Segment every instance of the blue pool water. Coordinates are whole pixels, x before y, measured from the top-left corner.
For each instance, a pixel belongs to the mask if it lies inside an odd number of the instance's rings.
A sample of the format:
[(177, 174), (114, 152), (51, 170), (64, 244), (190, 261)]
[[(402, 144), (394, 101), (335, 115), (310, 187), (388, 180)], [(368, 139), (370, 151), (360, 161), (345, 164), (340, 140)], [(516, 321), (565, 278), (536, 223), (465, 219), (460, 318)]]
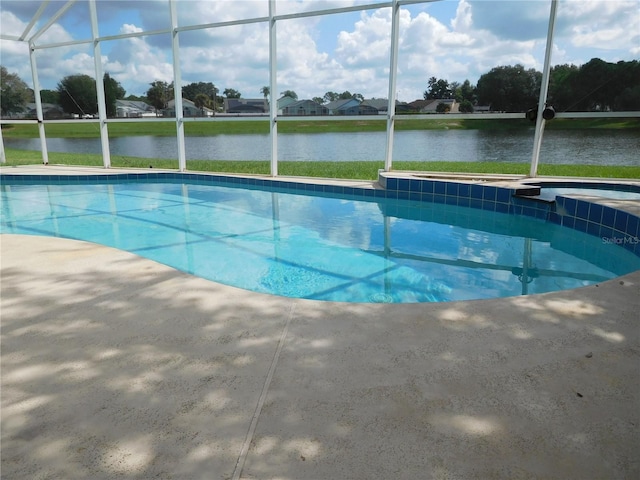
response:
[(181, 183), (115, 183), (92, 185), (32, 185), (26, 184), (2, 185), (2, 217), (0, 232), (73, 238), (119, 248), (213, 281), (254, 291), (301, 298), (353, 302), (432, 302), (501, 297), (561, 290), (592, 284), (640, 269), (640, 257), (601, 238), (532, 218), (441, 204), (349, 196), (307, 194), (292, 190)]

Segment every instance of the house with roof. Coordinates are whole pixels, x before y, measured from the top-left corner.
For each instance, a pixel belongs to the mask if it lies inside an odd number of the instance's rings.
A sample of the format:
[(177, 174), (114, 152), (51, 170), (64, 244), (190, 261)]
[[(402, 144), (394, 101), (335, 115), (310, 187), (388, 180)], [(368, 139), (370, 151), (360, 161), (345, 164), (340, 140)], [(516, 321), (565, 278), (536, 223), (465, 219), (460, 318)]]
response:
[(335, 101), (329, 102), (326, 106), (329, 112), (329, 115), (358, 115), (359, 111), (360, 101), (354, 98), (348, 99), (340, 99)]
[[(44, 119), (59, 119), (64, 118), (69, 116), (63, 109), (60, 105), (56, 104), (46, 103), (41, 104)], [(37, 114), (36, 103), (31, 102), (26, 104), (24, 109), (21, 113), (15, 116), (22, 118), (37, 118)]]
[(312, 100), (299, 100), (292, 103), (288, 103), (285, 107), (280, 110), (280, 115), (299, 116), (314, 116), (329, 115), (329, 111), (328, 108)]
[(156, 116), (154, 107), (142, 101), (119, 99), (121, 100), (116, 100), (116, 117), (121, 118), (131, 118), (152, 117)]
[[(211, 109), (206, 107), (198, 108), (195, 103), (190, 100), (184, 98), (182, 99), (183, 105), (183, 117), (210, 117), (214, 115), (214, 111)], [(168, 102), (168, 107), (163, 110), (163, 116), (168, 117), (175, 117), (176, 114), (175, 109), (175, 100), (173, 99)]]
[(420, 99), (409, 103), (408, 106), (414, 111), (418, 113), (432, 113), (430, 114), (438, 113), (438, 105), (445, 104), (448, 108), (448, 113), (459, 113), (459, 103), (454, 99), (425, 99), (427, 100)]
[(224, 112), (234, 114), (263, 114), (269, 112), (269, 103), (265, 98), (257, 99), (231, 98), (224, 98)]
[(277, 103), (278, 115), (282, 115), (285, 108), (290, 105), (296, 102), (297, 102), (297, 100), (289, 96), (283, 96), (277, 100)]
[(381, 112), (376, 108), (364, 102), (361, 102), (359, 106), (358, 113), (360, 115), (377, 115), (386, 113), (386, 109), (385, 108), (385, 112)]
[(360, 105), (360, 114), (364, 114), (366, 115), (371, 114), (375, 114), (386, 115), (388, 111), (388, 99), (377, 99), (373, 98), (363, 100)]

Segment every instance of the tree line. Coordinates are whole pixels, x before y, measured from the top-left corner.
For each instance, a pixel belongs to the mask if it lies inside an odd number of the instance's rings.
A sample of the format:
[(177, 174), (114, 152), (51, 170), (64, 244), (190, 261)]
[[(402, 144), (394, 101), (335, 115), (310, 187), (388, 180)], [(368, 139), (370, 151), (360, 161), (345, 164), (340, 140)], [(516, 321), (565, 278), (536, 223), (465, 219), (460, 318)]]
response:
[[(556, 111), (640, 111), (640, 62), (636, 60), (611, 63), (595, 58), (580, 66), (566, 64), (554, 66), (551, 70), (547, 103), (554, 106)], [(461, 83), (430, 77), (423, 95), (424, 100), (455, 99), (461, 112), (472, 112), (479, 106), (487, 106), (491, 111), (523, 112), (537, 105), (543, 73), (518, 64), (514, 66), (499, 66), (482, 75), (475, 86), (468, 79)], [(42, 102), (60, 105), (66, 114), (97, 114), (97, 97), (95, 80), (89, 75), (78, 74), (64, 77), (57, 85), (56, 90), (40, 90)], [(105, 72), (103, 79), (106, 101), (107, 116), (116, 116), (116, 99), (145, 101), (158, 111), (165, 109), (174, 97), (174, 84), (161, 81), (153, 81), (144, 96), (127, 95), (120, 83)], [(0, 66), (1, 106), (3, 116), (22, 112), (26, 104), (34, 101), (34, 93), (17, 74), (8, 72), (4, 66)], [(182, 87), (182, 96), (194, 102), (196, 107), (220, 110), (224, 98), (241, 98), (241, 92), (232, 88), (224, 88), (222, 96), (213, 82), (193, 82)], [(313, 97), (313, 101), (323, 104), (337, 100), (353, 98), (364, 100), (363, 95), (346, 91), (341, 93), (330, 91), (321, 96)], [(292, 90), (286, 90), (280, 95), (298, 99), (297, 94)], [(269, 86), (259, 89), (266, 101), (270, 96)], [(438, 111), (445, 111), (448, 106), (444, 102), (438, 105)]]
[[(547, 103), (559, 111), (640, 111), (640, 64), (637, 60), (612, 63), (595, 58), (580, 66), (565, 64), (551, 67)], [(432, 99), (454, 99), (460, 104), (460, 112), (472, 112), (475, 106), (481, 105), (489, 107), (491, 111), (523, 112), (538, 105), (542, 77), (542, 73), (533, 69), (526, 69), (520, 64), (513, 66), (499, 66), (484, 74), (479, 79), (477, 85), (473, 85), (466, 79), (462, 84), (432, 77), (428, 81), (428, 86), (423, 95), (425, 100)]]

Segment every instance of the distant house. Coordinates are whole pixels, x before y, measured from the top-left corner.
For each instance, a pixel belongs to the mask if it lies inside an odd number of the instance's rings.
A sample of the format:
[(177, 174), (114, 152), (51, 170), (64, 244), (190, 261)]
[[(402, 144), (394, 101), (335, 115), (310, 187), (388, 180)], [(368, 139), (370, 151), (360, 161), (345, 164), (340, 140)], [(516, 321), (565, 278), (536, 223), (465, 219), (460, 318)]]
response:
[(409, 106), (411, 110), (417, 113), (425, 113), (426, 108), (434, 102), (436, 101), (434, 100), (414, 100), (413, 102), (409, 102)]
[(289, 96), (284, 96), (277, 100), (278, 115), (279, 113), (279, 115), (283, 114), (283, 110), (288, 106), (296, 102), (297, 102), (297, 100)]
[(397, 101), (396, 104), (395, 109), (396, 113), (412, 113), (413, 110), (411, 108), (407, 102), (401, 102)]
[[(64, 118), (70, 116), (66, 114), (60, 105), (47, 103), (42, 103), (42, 110), (44, 119), (59, 119)], [(24, 118), (37, 118), (37, 112), (35, 103), (26, 103), (24, 112), (20, 116)]]
[(128, 100), (121, 99), (123, 100), (116, 100), (116, 116), (119, 118), (131, 118), (152, 117), (156, 116), (154, 107), (142, 101)]
[(292, 103), (288, 103), (285, 107), (281, 109), (281, 114), (286, 115), (297, 116), (328, 115), (329, 111), (326, 107), (312, 100), (299, 100)]
[(376, 114), (386, 114), (388, 111), (388, 99), (365, 99), (360, 105), (360, 114), (374, 114), (374, 110)]
[(228, 98), (227, 98), (224, 98), (224, 113), (247, 114), (254, 114), (269, 113), (269, 105), (267, 100), (263, 98), (259, 99)]
[(326, 105), (330, 115), (358, 115), (359, 111), (360, 101), (354, 98), (348, 99), (342, 99), (330, 102)]
[[(195, 103), (190, 100), (184, 98), (182, 99), (183, 105), (183, 117), (209, 117), (213, 116), (214, 112), (213, 110), (206, 107), (200, 108), (196, 107)], [(175, 109), (175, 100), (173, 99), (168, 102), (168, 108), (163, 110), (163, 115), (167, 117), (175, 117), (176, 114)]]
[(414, 111), (418, 113), (437, 113), (438, 105), (443, 103), (449, 107), (448, 113), (459, 113), (459, 103), (454, 99), (428, 99), (426, 100), (415, 100), (407, 105)]
[(385, 108), (385, 111), (381, 112), (380, 110), (373, 106), (365, 102), (361, 102), (358, 109), (358, 114), (361, 115), (377, 115), (381, 114), (386, 113), (387, 108)]

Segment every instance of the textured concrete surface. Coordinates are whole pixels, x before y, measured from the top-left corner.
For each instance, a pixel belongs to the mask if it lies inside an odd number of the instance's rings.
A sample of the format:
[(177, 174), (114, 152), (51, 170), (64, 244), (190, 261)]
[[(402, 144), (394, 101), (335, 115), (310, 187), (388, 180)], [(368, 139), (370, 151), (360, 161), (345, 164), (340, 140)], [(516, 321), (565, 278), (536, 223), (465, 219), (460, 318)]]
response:
[(202, 280), (122, 251), (77, 241), (15, 235), (1, 235), (2, 478), (13, 479), (418, 479), (631, 479), (640, 477), (640, 271), (602, 284), (571, 291), (487, 301), (402, 305), (346, 304), (297, 300), (252, 293)]

